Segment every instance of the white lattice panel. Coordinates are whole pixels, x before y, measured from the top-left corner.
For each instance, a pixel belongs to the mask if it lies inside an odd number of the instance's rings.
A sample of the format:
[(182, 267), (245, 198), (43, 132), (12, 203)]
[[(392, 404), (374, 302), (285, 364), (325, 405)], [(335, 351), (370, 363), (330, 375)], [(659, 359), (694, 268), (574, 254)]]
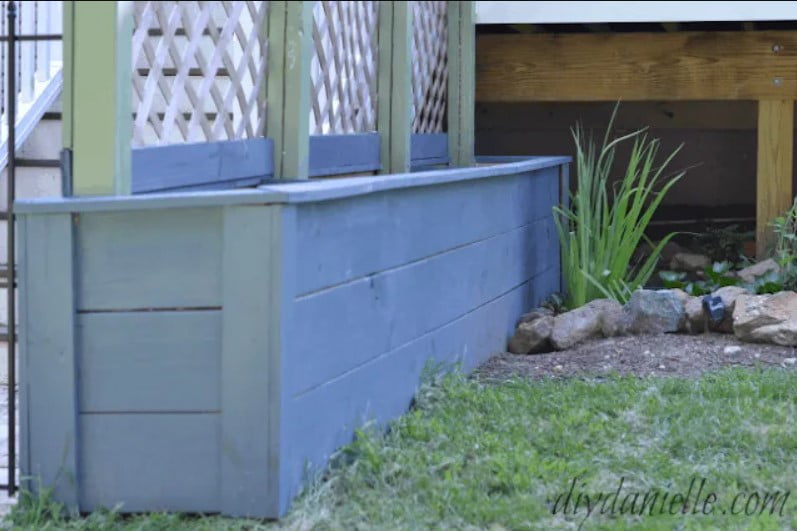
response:
[(313, 11), (313, 38), (314, 50), (311, 66), (311, 101), (310, 128), (311, 134), (342, 134), (368, 132), (376, 130), (377, 34), (377, 25), (379, 1), (328, 1), (322, 0), (315, 3)]
[(134, 13), (135, 28), (132, 42), (134, 128), (133, 141), (135, 145), (146, 145), (228, 140), (257, 137), (265, 134), (266, 105), (265, 90), (267, 71), (267, 43), (265, 35), (268, 1), (136, 1)]
[(412, 133), (435, 133), (444, 131), (446, 111), (448, 70), (447, 69), (447, 1), (419, 1), (412, 1), (413, 15), (412, 71), (413, 105)]

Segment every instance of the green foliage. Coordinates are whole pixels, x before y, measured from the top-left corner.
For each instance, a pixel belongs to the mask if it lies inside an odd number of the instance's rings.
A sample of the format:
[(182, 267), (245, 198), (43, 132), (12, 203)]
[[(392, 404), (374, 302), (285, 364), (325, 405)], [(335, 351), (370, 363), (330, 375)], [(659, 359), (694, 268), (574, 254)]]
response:
[(773, 257), (780, 267), (780, 271), (776, 275), (771, 275), (769, 280), (773, 283), (778, 282), (782, 285), (782, 289), (791, 290), (797, 290), (797, 197), (788, 211), (774, 220), (772, 226), (776, 236), (776, 242)]
[(706, 232), (699, 235), (695, 238), (697, 246), (713, 261), (724, 262), (736, 262), (744, 255), (743, 248), (745, 242), (754, 236), (754, 231), (740, 232), (738, 223), (720, 228), (711, 227)]
[(737, 286), (741, 285), (740, 279), (732, 273), (733, 263), (726, 261), (716, 262), (704, 269), (706, 279), (702, 280), (691, 281), (687, 279), (687, 274), (683, 272), (665, 271), (661, 271), (659, 274), (665, 288), (674, 289), (682, 289), (687, 293), (694, 296), (701, 296), (715, 291), (720, 288), (727, 286)]
[[(389, 430), (362, 430), (354, 442), (342, 451), (352, 457), (307, 489), (280, 523), (227, 518), (158, 514), (123, 516), (113, 512), (94, 513), (85, 518), (66, 518), (47, 496), (15, 510), (4, 524), (15, 529), (134, 530), (211, 530), (316, 529), (320, 530), (421, 529), (773, 529), (797, 529), (794, 493), (797, 489), (797, 463), (792, 450), (797, 444), (797, 374), (791, 370), (730, 369), (694, 378), (640, 378), (630, 377), (576, 378), (565, 380), (514, 380), (491, 386), (455, 373), (424, 387), (415, 408), (392, 424)], [(613, 492), (624, 477), (623, 493), (653, 489), (685, 495), (692, 477), (708, 479), (703, 494), (716, 493), (716, 507), (729, 508), (737, 492), (792, 491), (783, 514), (730, 515), (718, 510), (708, 514), (657, 513), (651, 516), (605, 515), (596, 509), (588, 518), (584, 504), (578, 515), (552, 515), (553, 501), (567, 489), (573, 478), (579, 478), (579, 492)]]
[[(602, 143), (599, 148), (579, 123), (572, 131), (576, 147), (577, 191), (572, 195), (570, 207), (554, 207), (555, 219), (563, 252), (562, 265), (567, 294), (567, 305), (572, 309), (599, 297), (609, 297), (625, 303), (632, 292), (647, 283), (657, 263), (662, 249), (675, 234), (670, 234), (653, 246), (650, 255), (639, 263), (633, 263), (634, 252), (642, 241), (648, 241), (644, 232), (667, 191), (685, 174), (681, 172), (667, 178), (664, 172), (681, 147), (676, 149), (659, 164), (657, 160), (660, 144), (658, 139), (648, 140), (645, 128), (614, 139), (609, 139), (617, 110), (616, 106)], [(617, 146), (627, 142), (633, 142), (630, 156), (622, 178), (612, 190), (610, 176)]]
[(566, 312), (568, 309), (565, 303), (566, 298), (562, 293), (556, 292), (548, 296), (540, 305), (543, 308), (549, 309), (551, 311), (556, 315)]

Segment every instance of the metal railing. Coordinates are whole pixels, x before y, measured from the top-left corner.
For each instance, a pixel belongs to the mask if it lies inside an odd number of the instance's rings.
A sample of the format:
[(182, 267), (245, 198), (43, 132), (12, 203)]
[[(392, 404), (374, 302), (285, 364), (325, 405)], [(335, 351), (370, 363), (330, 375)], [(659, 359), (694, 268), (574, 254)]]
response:
[(8, 480), (6, 485), (0, 485), (7, 490), (9, 496), (13, 496), (17, 490), (16, 479), (16, 317), (15, 307), (16, 281), (15, 256), (15, 220), (13, 212), (13, 204), (15, 197), (16, 136), (18, 108), (34, 102), (37, 96), (36, 83), (47, 83), (53, 76), (52, 60), (54, 51), (60, 53), (60, 47), (53, 46), (55, 41), (61, 41), (62, 35), (52, 32), (55, 21), (54, 10), (60, 7), (61, 2), (10, 2), (1, 2), (5, 17), (0, 17), (5, 30), (0, 37), (0, 42), (6, 42), (4, 61), (6, 69), (1, 72), (0, 90), (2, 95), (2, 125), (6, 132), (7, 162), (7, 290), (8, 422)]

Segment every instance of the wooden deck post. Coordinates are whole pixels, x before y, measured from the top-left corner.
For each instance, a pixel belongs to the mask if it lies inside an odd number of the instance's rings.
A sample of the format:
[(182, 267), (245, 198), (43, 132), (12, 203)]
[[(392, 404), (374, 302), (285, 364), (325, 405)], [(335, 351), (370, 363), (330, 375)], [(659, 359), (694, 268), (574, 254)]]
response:
[(309, 133), (311, 84), (310, 67), (312, 57), (313, 1), (273, 1), (270, 7), (268, 33), (269, 37), (268, 56), (269, 72), (267, 89), (268, 99), (267, 135), (274, 141), (274, 172), (276, 178), (307, 179), (309, 166)]
[(377, 127), (381, 140), (380, 157), (382, 165), (381, 173), (402, 173), (410, 171), (411, 161), (412, 89), (412, 6), (411, 2), (387, 1), (381, 3), (379, 13), (378, 100)]
[(448, 50), (448, 138), (450, 165), (455, 166), (468, 166), (473, 162), (475, 141), (474, 132), (475, 84), (475, 6), (474, 1), (448, 1), (448, 33), (449, 37)]
[(794, 104), (792, 100), (763, 100), (758, 102), (758, 121), (757, 136), (758, 142), (757, 157), (756, 248), (758, 258), (763, 256), (772, 242), (773, 233), (769, 224), (790, 207), (793, 197), (792, 185), (793, 159)]
[(131, 193), (131, 143), (132, 125), (131, 102), (131, 70), (132, 18), (133, 3), (129, 1), (97, 2), (78, 1), (64, 3), (64, 46), (63, 139), (64, 147), (72, 150), (72, 190), (75, 195), (122, 195)]

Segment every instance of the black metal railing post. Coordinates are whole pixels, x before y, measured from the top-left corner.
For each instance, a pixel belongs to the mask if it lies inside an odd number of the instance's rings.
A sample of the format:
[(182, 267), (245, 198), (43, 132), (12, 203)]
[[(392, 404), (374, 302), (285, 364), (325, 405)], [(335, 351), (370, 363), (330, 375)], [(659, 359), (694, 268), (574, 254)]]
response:
[(16, 288), (15, 253), (15, 219), (13, 209), (15, 194), (15, 148), (16, 136), (15, 132), (16, 112), (16, 30), (15, 26), (16, 14), (16, 2), (10, 1), (7, 8), (8, 24), (8, 71), (7, 112), (8, 134), (7, 141), (8, 153), (7, 178), (7, 316), (8, 395), (8, 472), (7, 491), (9, 496), (14, 496), (16, 489), (16, 347), (16, 333), (15, 296)]

